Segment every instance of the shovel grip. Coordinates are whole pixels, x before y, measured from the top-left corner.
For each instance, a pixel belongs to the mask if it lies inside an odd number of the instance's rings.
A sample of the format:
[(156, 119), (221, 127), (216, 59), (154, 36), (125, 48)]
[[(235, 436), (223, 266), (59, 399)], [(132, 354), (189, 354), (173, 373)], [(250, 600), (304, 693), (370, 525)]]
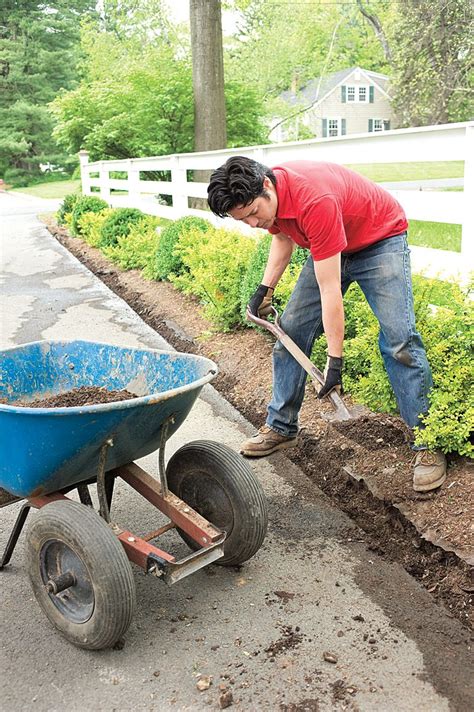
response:
[[(272, 333), (285, 347), (308, 374), (311, 378), (317, 394), (325, 381), (323, 373), (319, 370), (297, 345), (283, 330), (279, 324), (279, 316), (277, 310), (271, 305), (272, 313), (275, 321), (273, 323), (254, 315), (247, 308), (247, 318), (251, 321)], [(353, 418), (337, 391), (333, 390), (327, 396), (331, 401), (336, 411), (339, 418), (344, 420)]]

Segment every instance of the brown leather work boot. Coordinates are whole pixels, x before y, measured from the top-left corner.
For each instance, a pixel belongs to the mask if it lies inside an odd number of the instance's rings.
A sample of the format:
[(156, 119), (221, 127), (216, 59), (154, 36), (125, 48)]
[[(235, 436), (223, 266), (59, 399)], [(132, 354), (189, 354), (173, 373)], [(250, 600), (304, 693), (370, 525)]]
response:
[(442, 485), (446, 478), (446, 473), (447, 465), (445, 455), (439, 451), (430, 451), (425, 449), (417, 452), (415, 460), (413, 479), (413, 487), (415, 491), (424, 492), (435, 489)]
[(297, 445), (298, 441), (298, 436), (290, 437), (282, 435), (274, 431), (268, 426), (264, 424), (254, 436), (243, 443), (240, 450), (241, 454), (250, 457), (260, 457), (268, 455), (278, 450), (289, 448)]

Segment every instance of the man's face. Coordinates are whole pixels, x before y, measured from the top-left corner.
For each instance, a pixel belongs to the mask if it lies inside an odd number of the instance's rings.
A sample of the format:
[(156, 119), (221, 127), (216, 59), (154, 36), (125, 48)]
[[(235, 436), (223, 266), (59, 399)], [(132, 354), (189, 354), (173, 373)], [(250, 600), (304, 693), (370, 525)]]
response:
[(234, 219), (239, 220), (254, 228), (258, 228), (269, 229), (273, 224), (277, 214), (278, 203), (276, 190), (270, 179), (266, 177), (263, 184), (266, 194), (258, 197), (248, 205), (235, 207), (228, 212)]

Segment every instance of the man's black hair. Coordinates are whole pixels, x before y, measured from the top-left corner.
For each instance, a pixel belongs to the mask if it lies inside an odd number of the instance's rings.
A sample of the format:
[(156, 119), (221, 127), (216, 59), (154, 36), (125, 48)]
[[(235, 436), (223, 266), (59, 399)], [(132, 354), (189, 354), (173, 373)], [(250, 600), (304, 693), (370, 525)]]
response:
[(239, 206), (245, 206), (251, 203), (258, 197), (262, 195), (267, 195), (263, 184), (266, 176), (276, 185), (276, 177), (272, 170), (266, 166), (252, 159), (241, 156), (235, 156), (230, 158), (221, 166), (212, 173), (208, 189), (208, 203), (212, 212), (220, 217), (227, 217), (232, 209)]

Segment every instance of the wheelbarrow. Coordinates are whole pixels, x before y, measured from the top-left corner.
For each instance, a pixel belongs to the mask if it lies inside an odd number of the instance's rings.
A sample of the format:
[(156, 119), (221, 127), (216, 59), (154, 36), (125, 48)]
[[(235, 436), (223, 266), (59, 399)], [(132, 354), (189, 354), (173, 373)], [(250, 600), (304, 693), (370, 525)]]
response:
[[(20, 510), (0, 562), (0, 570), (8, 564), (31, 508), (38, 510), (26, 531), (26, 555), (28, 572), (36, 600), (51, 623), (73, 644), (90, 650), (111, 647), (124, 636), (133, 616), (136, 592), (130, 561), (170, 585), (213, 562), (231, 566), (242, 564), (258, 551), (266, 534), (267, 510), (262, 488), (245, 460), (225, 445), (208, 440), (194, 441), (178, 449), (165, 468), (165, 444), (185, 419), (204, 385), (214, 378), (218, 369), (213, 362), (200, 356), (152, 350), (133, 349), (85, 341), (42, 341), (0, 351), (0, 487), (15, 499), (26, 499)], [(119, 477), (165, 514), (169, 522), (138, 537), (111, 516), (114, 483)], [(137, 396), (129, 400), (70, 408), (33, 408), (23, 404), (84, 386), (101, 386), (110, 390), (125, 389)], [(174, 527), (193, 552), (179, 560), (156, 545), (157, 538)], [(159, 481), (132, 461), (158, 450)], [(88, 485), (97, 486), (98, 511), (94, 510)], [(77, 489), (79, 501), (66, 496)]]

